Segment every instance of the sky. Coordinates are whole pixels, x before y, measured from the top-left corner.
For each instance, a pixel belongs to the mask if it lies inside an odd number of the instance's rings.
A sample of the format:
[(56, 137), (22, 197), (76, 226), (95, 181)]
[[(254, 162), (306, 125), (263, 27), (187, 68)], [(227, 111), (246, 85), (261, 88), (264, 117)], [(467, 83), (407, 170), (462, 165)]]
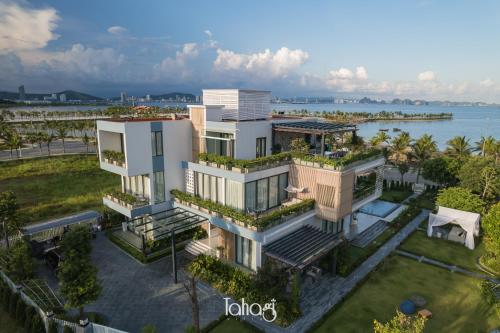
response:
[(50, 0), (44, 1), (0, 0), (0, 90), (16, 91), (19, 85), (24, 84), (27, 92), (54, 92), (70, 89), (105, 97), (117, 96), (122, 90), (131, 95), (157, 94), (176, 91), (200, 94), (202, 88), (249, 88), (272, 90), (273, 97), (313, 96), (403, 98), (438, 100), (500, 102), (500, 1), (397, 0), (391, 1), (297, 1), (273, 0), (231, 1), (151, 0), (147, 1), (113, 0), (90, 0), (82, 1)]

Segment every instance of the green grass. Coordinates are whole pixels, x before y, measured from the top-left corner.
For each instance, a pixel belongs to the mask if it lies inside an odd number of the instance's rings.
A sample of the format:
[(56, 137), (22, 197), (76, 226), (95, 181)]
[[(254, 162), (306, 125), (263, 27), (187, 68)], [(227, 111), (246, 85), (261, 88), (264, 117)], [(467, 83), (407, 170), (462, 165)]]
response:
[(19, 217), (24, 223), (31, 223), (50, 219), (89, 209), (101, 210), (103, 194), (119, 186), (120, 182), (120, 177), (99, 169), (99, 164), (97, 158), (93, 156), (73, 155), (71, 156), (63, 156), (4, 162), (0, 163), (0, 187), (2, 191), (10, 190), (15, 193), (20, 206)]
[(235, 332), (242, 333), (255, 333), (260, 331), (251, 325), (243, 321), (237, 320), (233, 318), (227, 318), (219, 323), (217, 326), (207, 332), (214, 333), (231, 333)]
[(5, 333), (25, 333), (25, 330), (21, 327), (17, 326), (17, 324), (14, 319), (11, 318), (8, 313), (0, 309), (0, 332)]
[(472, 271), (482, 272), (476, 265), (476, 260), (485, 253), (484, 244), (475, 239), (476, 246), (474, 250), (470, 250), (462, 244), (436, 238), (431, 238), (427, 237), (426, 233), (422, 231), (416, 231), (405, 240), (400, 247), (400, 249), (406, 251), (444, 262), (449, 264), (453, 264), (462, 268)]
[(381, 200), (399, 203), (406, 199), (408, 197), (414, 193), (409, 189), (384, 189), (382, 195), (379, 199)]
[(421, 208), (431, 210), (431, 211), (435, 209), (435, 202), (437, 194), (437, 191), (427, 190), (419, 196), (414, 199), (417, 206)]
[(426, 307), (433, 313), (433, 317), (427, 321), (424, 332), (428, 333), (439, 332), (454, 332), (458, 333), (489, 332), (500, 325), (500, 319), (496, 315), (493, 308), (487, 304), (480, 294), (479, 281), (472, 278), (402, 257), (392, 256), (387, 259), (368, 279), (341, 304), (337, 307), (313, 329), (313, 332), (373, 332), (373, 319), (383, 322), (390, 320), (394, 316), (399, 303), (414, 294), (422, 295), (427, 301)]

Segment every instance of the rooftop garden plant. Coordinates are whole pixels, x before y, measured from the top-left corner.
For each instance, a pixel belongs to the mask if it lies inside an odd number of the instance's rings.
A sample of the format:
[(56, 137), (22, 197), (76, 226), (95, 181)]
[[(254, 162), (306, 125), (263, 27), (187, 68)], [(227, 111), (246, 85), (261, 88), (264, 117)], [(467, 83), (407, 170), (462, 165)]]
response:
[(301, 214), (314, 208), (315, 201), (312, 199), (307, 199), (292, 205), (275, 210), (257, 217), (245, 213), (238, 210), (212, 201), (203, 199), (197, 196), (174, 189), (171, 192), (172, 196), (183, 202), (190, 203), (222, 215), (243, 223), (248, 226), (257, 228), (257, 230), (261, 231), (282, 223), (286, 218), (295, 214)]
[(131, 194), (122, 192), (118, 190), (114, 190), (110, 192), (109, 191), (108, 195), (119, 200), (126, 204), (135, 205), (146, 204), (147, 202), (146, 200), (142, 199), (139, 198)]
[(105, 159), (107, 159), (118, 162), (123, 163), (121, 164), (125, 163), (125, 154), (122, 152), (115, 151), (111, 150), (106, 150), (102, 151), (102, 155), (103, 155)]

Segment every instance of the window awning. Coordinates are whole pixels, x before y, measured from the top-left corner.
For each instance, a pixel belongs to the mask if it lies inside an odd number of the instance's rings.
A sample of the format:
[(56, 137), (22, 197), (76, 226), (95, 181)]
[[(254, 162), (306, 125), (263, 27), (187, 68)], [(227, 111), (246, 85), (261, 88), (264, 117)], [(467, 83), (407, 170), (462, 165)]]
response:
[(272, 242), (264, 247), (266, 255), (295, 268), (302, 269), (323, 256), (343, 241), (338, 234), (326, 233), (312, 226), (307, 225), (302, 227), (295, 231)]

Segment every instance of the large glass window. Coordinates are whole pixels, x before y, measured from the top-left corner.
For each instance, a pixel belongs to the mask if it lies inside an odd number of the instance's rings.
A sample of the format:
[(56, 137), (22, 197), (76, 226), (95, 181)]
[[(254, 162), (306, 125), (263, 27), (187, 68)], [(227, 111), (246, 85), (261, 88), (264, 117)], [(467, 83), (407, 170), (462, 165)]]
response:
[(160, 172), (155, 172), (154, 175), (154, 186), (155, 200), (155, 204), (161, 203), (165, 201), (165, 189), (164, 176), (164, 172), (162, 171)]
[(256, 260), (255, 262), (256, 254), (255, 243), (251, 240), (235, 234), (236, 256), (236, 262), (241, 265), (254, 270), (256, 269)]
[(207, 131), (205, 139), (207, 153), (215, 154), (221, 156), (229, 156), (234, 157), (233, 146), (233, 135), (228, 133), (224, 133)]
[(287, 199), (288, 194), (285, 190), (288, 184), (288, 173), (278, 175), (266, 178), (256, 181), (245, 183), (245, 207), (247, 211), (266, 210), (277, 206)]
[(235, 209), (244, 210), (243, 193), (243, 183), (237, 182), (232, 180), (226, 179), (225, 184), (226, 182), (226, 190), (225, 197), (226, 205)]
[(257, 210), (263, 211), (268, 209), (268, 178), (266, 178), (257, 181)]
[(256, 158), (262, 157), (266, 156), (266, 137), (256, 138)]
[(339, 233), (343, 231), (343, 219), (342, 219), (338, 221), (333, 222), (335, 221), (322, 220), (321, 223), (321, 228), (323, 232), (331, 233), (335, 233), (335, 234)]
[(152, 132), (151, 133), (152, 153), (153, 156), (163, 156), (163, 152), (162, 131), (154, 131)]

